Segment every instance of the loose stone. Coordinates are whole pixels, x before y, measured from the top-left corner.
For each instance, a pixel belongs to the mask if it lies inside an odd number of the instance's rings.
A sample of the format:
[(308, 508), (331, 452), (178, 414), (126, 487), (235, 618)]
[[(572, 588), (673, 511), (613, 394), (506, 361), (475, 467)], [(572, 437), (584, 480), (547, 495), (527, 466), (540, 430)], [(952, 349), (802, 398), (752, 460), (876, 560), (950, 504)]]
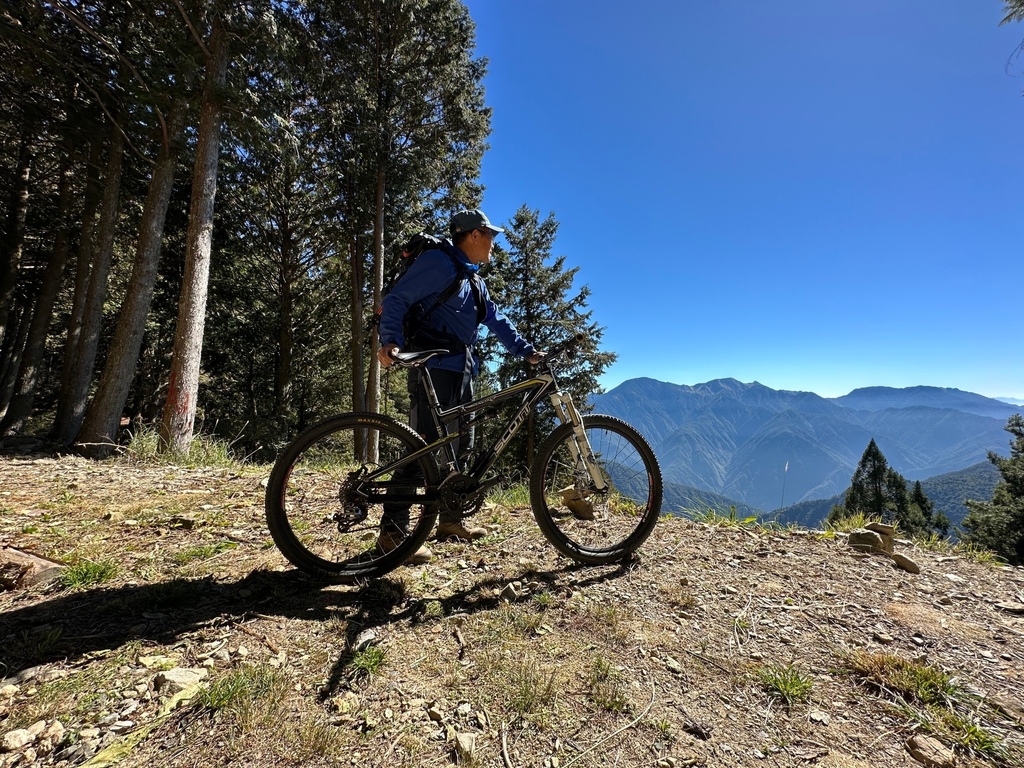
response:
[(35, 741), (37, 735), (26, 729), (17, 729), (9, 732), (3, 737), (3, 749), (10, 752), (17, 751), (27, 746)]

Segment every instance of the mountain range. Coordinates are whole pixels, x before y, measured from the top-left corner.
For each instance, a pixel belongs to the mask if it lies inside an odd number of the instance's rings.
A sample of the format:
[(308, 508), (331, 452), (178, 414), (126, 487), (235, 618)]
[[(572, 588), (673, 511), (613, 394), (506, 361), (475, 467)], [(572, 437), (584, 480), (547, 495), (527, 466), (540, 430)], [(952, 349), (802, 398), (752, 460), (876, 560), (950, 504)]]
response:
[(643, 433), (658, 456), (666, 486), (665, 511), (676, 511), (688, 488), (723, 497), (726, 502), (767, 512), (810, 500), (828, 499), (844, 492), (869, 441), (873, 438), (891, 466), (912, 482), (954, 472), (985, 462), (989, 451), (1007, 455), (1010, 437), (1004, 429), (1008, 417), (1024, 408), (962, 390), (922, 386), (909, 388), (867, 387), (837, 398), (824, 398), (814, 393), (775, 390), (760, 384), (721, 379), (689, 387), (638, 377), (590, 399), (595, 411), (623, 418)]

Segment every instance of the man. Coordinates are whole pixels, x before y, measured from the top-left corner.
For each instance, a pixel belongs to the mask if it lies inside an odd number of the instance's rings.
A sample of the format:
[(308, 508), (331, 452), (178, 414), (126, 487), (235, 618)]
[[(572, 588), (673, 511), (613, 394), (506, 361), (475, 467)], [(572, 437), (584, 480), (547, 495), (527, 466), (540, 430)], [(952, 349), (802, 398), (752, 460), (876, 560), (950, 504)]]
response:
[[(453, 248), (428, 250), (420, 255), (382, 302), (380, 326), (381, 347), (377, 355), (384, 368), (393, 364), (392, 354), (406, 347), (413, 349), (443, 348), (451, 350), (451, 354), (433, 357), (427, 364), (442, 409), (473, 400), (472, 378), (478, 373), (480, 361), (475, 352), (481, 323), (494, 333), (510, 353), (537, 364), (544, 356), (524, 339), (490, 299), (485, 285), (477, 273), (479, 266), (490, 262), (494, 238), (504, 230), (492, 225), (481, 210), (463, 210), (452, 217), (449, 227)], [(386, 504), (377, 546), (386, 552), (395, 548), (407, 534), (408, 508)], [(410, 425), (430, 443), (439, 438), (422, 388), (410, 377)], [(469, 527), (458, 517), (442, 511), (437, 530), (437, 539), (473, 540), (486, 535), (485, 528)], [(404, 339), (403, 320), (411, 308), (421, 316), (420, 330), (414, 339)], [(412, 563), (425, 563), (433, 556), (424, 545), (408, 559)], [(460, 442), (459, 453), (471, 448), (472, 434), (470, 429)], [(460, 284), (453, 295), (449, 289), (457, 280)], [(444, 293), (452, 297), (438, 304)]]

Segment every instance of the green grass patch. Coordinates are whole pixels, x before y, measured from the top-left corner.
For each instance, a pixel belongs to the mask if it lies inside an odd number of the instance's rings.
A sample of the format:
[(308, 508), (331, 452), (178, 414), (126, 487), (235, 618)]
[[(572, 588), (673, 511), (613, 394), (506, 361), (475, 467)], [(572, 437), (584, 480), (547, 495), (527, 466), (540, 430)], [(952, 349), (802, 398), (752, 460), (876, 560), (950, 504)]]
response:
[(59, 582), (64, 589), (82, 589), (112, 580), (118, 574), (118, 564), (112, 559), (93, 560), (83, 559), (70, 564), (61, 575)]
[(238, 544), (232, 541), (220, 541), (218, 542), (196, 546), (177, 552), (173, 557), (174, 562), (183, 565), (198, 560), (205, 560), (223, 552), (237, 548)]
[[(65, 677), (38, 684), (35, 695), (21, 701), (12, 710), (8, 719), (3, 722), (4, 732), (18, 728), (26, 728), (40, 720), (60, 719), (66, 722), (89, 716), (104, 708), (116, 706), (122, 701), (116, 691), (118, 678), (122, 675), (120, 669), (138, 654), (138, 644), (130, 641), (117, 652), (84, 668), (68, 670), (69, 674)], [(60, 651), (63, 639), (58, 632), (34, 632), (28, 639), (32, 644), (30, 653), (21, 660), (30, 663), (41, 657), (34, 643), (56, 643), (50, 651)], [(5, 653), (11, 649), (4, 648)]]
[(611, 712), (624, 712), (630, 708), (630, 702), (622, 686), (620, 674), (610, 661), (599, 655), (595, 658), (589, 674), (588, 685), (590, 698), (599, 707)]
[(557, 603), (557, 598), (548, 589), (535, 594), (533, 598), (534, 603), (539, 606), (543, 611), (554, 607)]
[(288, 687), (288, 679), (279, 669), (265, 665), (246, 665), (215, 681), (198, 696), (198, 704), (212, 711), (227, 710), (238, 712), (242, 711), (259, 701), (281, 693)]
[(529, 490), (526, 484), (519, 483), (497, 488), (488, 494), (488, 500), (496, 505), (507, 508), (517, 508), (530, 507), (531, 504)]
[(351, 666), (355, 671), (357, 675), (364, 677), (371, 677), (381, 674), (387, 662), (387, 650), (380, 646), (372, 645), (364, 649), (356, 652), (353, 656), (351, 662)]
[(950, 747), (959, 755), (1002, 768), (1013, 768), (1024, 764), (1024, 736), (1019, 728), (1011, 727), (996, 706), (958, 686), (950, 674), (932, 666), (887, 654), (859, 652), (850, 655), (844, 660), (846, 669), (861, 679), (883, 697), (893, 702), (895, 711), (901, 714), (914, 726), (929, 733)]
[(317, 712), (298, 720), (293, 719), (293, 702), (290, 698), (293, 682), (284, 671), (266, 664), (242, 666), (221, 677), (199, 693), (192, 705), (193, 711), (209, 712), (236, 764), (245, 764), (255, 734), (287, 763), (332, 759), (339, 763), (346, 736), (345, 730), (329, 726)]
[(959, 556), (970, 561), (985, 565), (998, 566), (1005, 566), (1005, 561), (992, 551), (968, 542), (956, 541), (948, 537), (942, 537), (934, 532), (927, 536), (917, 537), (913, 540), (919, 548), (926, 551)]
[(808, 699), (813, 688), (813, 679), (794, 665), (783, 665), (769, 664), (758, 669), (756, 675), (763, 690), (772, 697), (780, 700), (789, 708)]
[(221, 438), (201, 434), (194, 437), (186, 451), (166, 451), (162, 440), (157, 429), (149, 426), (143, 426), (133, 433), (128, 445), (124, 449), (124, 456), (134, 461), (153, 464), (169, 464), (208, 467), (238, 467), (244, 462), (233, 454), (230, 442)]
[(729, 513), (724, 515), (721, 511), (709, 507), (702, 510), (681, 510), (680, 515), (693, 521), (716, 526), (733, 527), (743, 527), (747, 528), (760, 526), (758, 517), (754, 515), (740, 517), (735, 506), (730, 506)]
[(846, 658), (846, 667), (873, 688), (883, 693), (894, 694), (907, 702), (919, 702), (925, 704), (944, 704), (956, 697), (958, 690), (950, 675), (932, 666), (889, 654), (879, 653), (857, 652)]
[(559, 684), (557, 669), (545, 670), (535, 662), (525, 660), (512, 667), (509, 671), (506, 701), (511, 710), (521, 716), (532, 715), (541, 715), (556, 702)]
[(873, 520), (861, 513), (855, 513), (849, 516), (836, 519), (826, 519), (824, 526), (824, 531), (832, 533), (841, 532), (848, 533), (859, 528), (863, 528)]
[(26, 629), (8, 639), (0, 652), (0, 676), (17, 662), (43, 660), (61, 648), (63, 639), (63, 629), (58, 626), (32, 630)]

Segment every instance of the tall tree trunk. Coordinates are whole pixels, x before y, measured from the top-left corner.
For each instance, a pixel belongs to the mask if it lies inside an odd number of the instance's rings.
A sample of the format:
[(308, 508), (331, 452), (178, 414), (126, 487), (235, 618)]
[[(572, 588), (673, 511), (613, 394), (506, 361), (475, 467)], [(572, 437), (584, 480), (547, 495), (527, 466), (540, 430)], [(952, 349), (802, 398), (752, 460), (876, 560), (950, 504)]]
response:
[(365, 388), (363, 353), (362, 349), (364, 332), (362, 321), (364, 314), (364, 268), (361, 244), (358, 237), (353, 236), (349, 246), (350, 257), (352, 301), (351, 326), (352, 342), (350, 351), (352, 364), (352, 411), (368, 411)]
[[(384, 268), (384, 210), (386, 183), (386, 171), (383, 164), (378, 168), (375, 197), (373, 279), (372, 290), (374, 308), (379, 307), (382, 299)], [(379, 337), (374, 334), (370, 340), (370, 352), (368, 360), (367, 403), (369, 411), (380, 412), (380, 398), (381, 368), (377, 355), (379, 344)]]
[(185, 267), (177, 321), (167, 399), (164, 408), (161, 429), (163, 450), (186, 453), (192, 440), (196, 410), (209, 274), (221, 128), (221, 92), (226, 82), (229, 40), (223, 19), (217, 16), (213, 22), (206, 67), (202, 106), (197, 140), (190, 214), (186, 245)]
[(57, 228), (52, 254), (46, 269), (34, 311), (12, 398), (3, 413), (0, 435), (12, 434), (23, 430), (25, 421), (31, 413), (37, 383), (39, 362), (42, 358), (56, 300), (61, 285), (70, 247), (71, 210), (73, 201), (72, 188), (74, 169), (74, 149), (68, 141), (62, 163), (58, 188)]
[(72, 384), (75, 377), (74, 365), (79, 346), (82, 322), (89, 287), (95, 238), (95, 230), (103, 193), (100, 170), (103, 148), (103, 137), (97, 133), (91, 139), (89, 157), (87, 163), (83, 211), (77, 251), (72, 305), (66, 333), (59, 393), (52, 434), (56, 436), (59, 431), (57, 425), (67, 422), (70, 417)]
[[(24, 245), (27, 214), (29, 206), (31, 171), (33, 156), (31, 145), (34, 129), (29, 125), (24, 125), (20, 139), (18, 158), (6, 225), (3, 238), (0, 242), (0, 344), (4, 341), (14, 304), (16, 287), (18, 280), (21, 257)], [(0, 370), (7, 370), (10, 360), (0, 359)]]
[(94, 256), (79, 337), (72, 359), (66, 400), (58, 411), (59, 420), (54, 424), (54, 435), (62, 444), (70, 444), (77, 436), (84, 418), (88, 395), (92, 379), (102, 326), (103, 308), (107, 293), (107, 283), (112, 260), (118, 214), (124, 145), (124, 136), (119, 125), (115, 123), (112, 129), (100, 215), (96, 226)]
[(182, 101), (172, 104), (167, 120), (168, 134), (160, 149), (152, 174), (140, 224), (133, 269), (98, 389), (89, 407), (77, 441), (86, 446), (86, 454), (98, 457), (108, 456), (116, 442), (117, 432), (142, 345), (146, 322), (156, 283), (166, 216), (171, 196), (188, 105)]
[[(364, 309), (363, 297), (364, 269), (361, 243), (358, 237), (353, 236), (349, 244), (350, 254), (352, 302), (351, 321), (351, 333), (352, 341), (350, 350), (352, 365), (352, 411), (366, 411), (366, 395), (363, 374), (363, 330), (362, 321)], [(368, 458), (364, 442), (365, 432), (359, 431), (355, 436), (356, 441), (355, 452), (365, 462)]]
[(294, 297), (293, 292), (294, 268), (292, 250), (291, 233), (286, 219), (281, 228), (281, 261), (279, 275), (278, 357), (275, 373), (274, 391), (275, 415), (280, 417), (286, 415), (291, 406), (291, 386), (294, 349)]
[(14, 389), (18, 370), (27, 341), (29, 329), (31, 324), (31, 312), (32, 302), (30, 299), (23, 302), (16, 303), (9, 316), (7, 333), (3, 345), (3, 356), (10, 362), (0, 377), (0, 402), (4, 403), (9, 402)]

